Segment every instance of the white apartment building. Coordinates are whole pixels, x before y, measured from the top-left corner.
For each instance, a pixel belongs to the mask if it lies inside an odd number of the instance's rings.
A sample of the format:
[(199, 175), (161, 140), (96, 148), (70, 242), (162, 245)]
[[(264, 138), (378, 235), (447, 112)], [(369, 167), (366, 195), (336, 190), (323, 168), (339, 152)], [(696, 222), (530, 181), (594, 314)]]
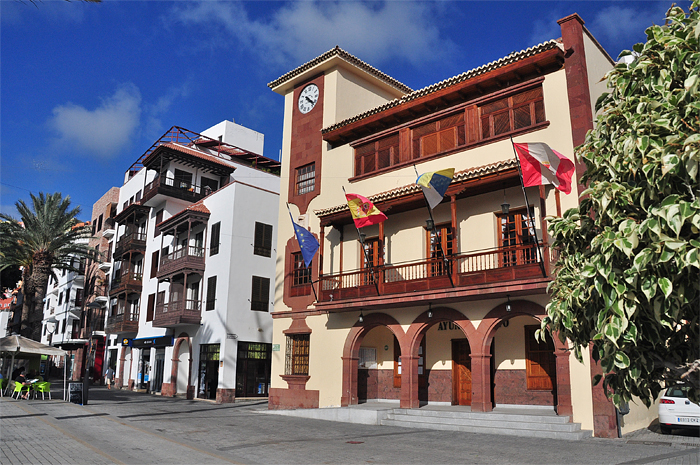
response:
[(238, 397), (267, 397), (270, 380), (272, 321), (270, 313), (275, 272), (277, 223), (279, 199), (279, 162), (262, 157), (264, 135), (229, 121), (223, 122), (199, 134), (177, 127), (172, 128), (149, 148), (127, 171), (118, 202), (111, 269), (107, 329), (110, 353), (117, 348), (116, 385), (123, 388), (143, 390), (169, 396), (179, 395), (231, 402)]

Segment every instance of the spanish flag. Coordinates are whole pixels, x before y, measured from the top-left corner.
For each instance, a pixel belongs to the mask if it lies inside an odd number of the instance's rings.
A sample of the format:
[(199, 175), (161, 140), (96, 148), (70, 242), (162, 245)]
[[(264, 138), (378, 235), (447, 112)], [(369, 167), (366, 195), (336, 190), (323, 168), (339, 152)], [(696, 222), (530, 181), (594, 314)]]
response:
[(355, 194), (345, 194), (351, 214), (357, 228), (380, 223), (386, 220), (387, 216), (377, 209), (373, 204), (373, 203), (363, 196)]

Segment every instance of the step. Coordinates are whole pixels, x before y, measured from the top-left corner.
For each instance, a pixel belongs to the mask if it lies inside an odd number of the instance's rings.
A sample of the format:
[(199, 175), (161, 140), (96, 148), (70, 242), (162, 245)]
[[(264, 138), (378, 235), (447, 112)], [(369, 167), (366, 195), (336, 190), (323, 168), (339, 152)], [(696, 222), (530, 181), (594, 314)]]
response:
[(591, 436), (591, 431), (582, 431), (579, 423), (570, 423), (568, 416), (544, 415), (513, 415), (498, 413), (439, 411), (411, 409), (394, 409), (386, 413), (386, 418), (381, 421), (381, 425), (429, 429), (458, 431), (487, 434), (497, 434), (575, 440), (583, 439)]
[(559, 431), (528, 430), (505, 428), (507, 427), (485, 427), (461, 425), (453, 425), (441, 423), (423, 423), (389, 420), (383, 420), (380, 425), (424, 429), (428, 429), (465, 432), (482, 434), (505, 435), (514, 436), (544, 438), (570, 440), (581, 440), (591, 437), (591, 431), (585, 430), (571, 432)]

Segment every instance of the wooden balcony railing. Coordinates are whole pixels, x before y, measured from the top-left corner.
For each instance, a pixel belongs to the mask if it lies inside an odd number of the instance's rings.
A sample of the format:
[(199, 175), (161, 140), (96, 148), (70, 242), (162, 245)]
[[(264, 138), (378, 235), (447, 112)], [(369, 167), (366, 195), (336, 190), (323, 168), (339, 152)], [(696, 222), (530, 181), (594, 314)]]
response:
[(163, 175), (156, 178), (151, 182), (145, 186), (141, 203), (144, 204), (150, 200), (158, 194), (176, 198), (190, 202), (195, 202), (202, 199), (206, 195), (205, 190), (201, 186), (195, 185), (189, 182), (180, 180)]
[(159, 277), (166, 276), (187, 269), (195, 271), (203, 271), (205, 264), (204, 258), (205, 254), (205, 247), (185, 246), (177, 249), (160, 259), (160, 266), (157, 275)]
[(169, 327), (181, 325), (198, 324), (201, 322), (201, 309), (202, 303), (198, 300), (178, 300), (165, 303), (156, 304), (153, 322), (153, 327)]
[(106, 332), (112, 334), (131, 332), (137, 332), (139, 324), (138, 325), (139, 317), (138, 311), (133, 311), (127, 312), (124, 306), (115, 307), (111, 310), (115, 313), (107, 319)]
[[(549, 270), (549, 265), (540, 262), (536, 244), (493, 249), (419, 261), (373, 267), (353, 271), (321, 276), (319, 301), (324, 302), (359, 298), (377, 295), (378, 290), (380, 295), (408, 293), (419, 291), (484, 284), (543, 277), (543, 270)], [(546, 245), (541, 244), (542, 256), (549, 261), (549, 251)]]
[(110, 290), (110, 295), (114, 295), (126, 291), (140, 292), (142, 285), (142, 280), (143, 276), (142, 273), (128, 272), (127, 273), (116, 277), (112, 280)]
[(131, 250), (145, 251), (146, 245), (146, 234), (142, 233), (132, 232), (133, 233), (128, 233), (121, 236), (118, 241), (114, 253), (114, 259), (117, 260), (125, 253)]

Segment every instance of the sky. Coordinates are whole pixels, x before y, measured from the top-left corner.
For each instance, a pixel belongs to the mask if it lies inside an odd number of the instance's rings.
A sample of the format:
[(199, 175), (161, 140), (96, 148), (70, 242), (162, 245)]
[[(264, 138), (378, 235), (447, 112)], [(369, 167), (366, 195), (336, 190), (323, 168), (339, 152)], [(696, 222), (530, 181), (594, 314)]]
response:
[[(15, 202), (31, 200), (29, 194), (60, 192), (83, 210), (78, 218), (89, 221), (93, 203), (113, 186), (121, 187), (126, 169), (173, 125), (200, 132), (226, 119), (265, 134), (264, 155), (278, 160), (282, 142), (283, 97), (271, 91), (266, 84), (337, 45), (413, 89), (425, 87), (531, 46), (561, 36), (557, 20), (575, 12), (583, 18), (586, 26), (612, 57), (646, 39), (645, 28), (662, 22), (672, 1), (392, 1), (372, 2), (350, 1), (128, 1), (104, 0), (100, 3), (57, 0), (0, 0), (0, 212), (16, 216)], [(676, 2), (687, 10), (689, 2)]]

